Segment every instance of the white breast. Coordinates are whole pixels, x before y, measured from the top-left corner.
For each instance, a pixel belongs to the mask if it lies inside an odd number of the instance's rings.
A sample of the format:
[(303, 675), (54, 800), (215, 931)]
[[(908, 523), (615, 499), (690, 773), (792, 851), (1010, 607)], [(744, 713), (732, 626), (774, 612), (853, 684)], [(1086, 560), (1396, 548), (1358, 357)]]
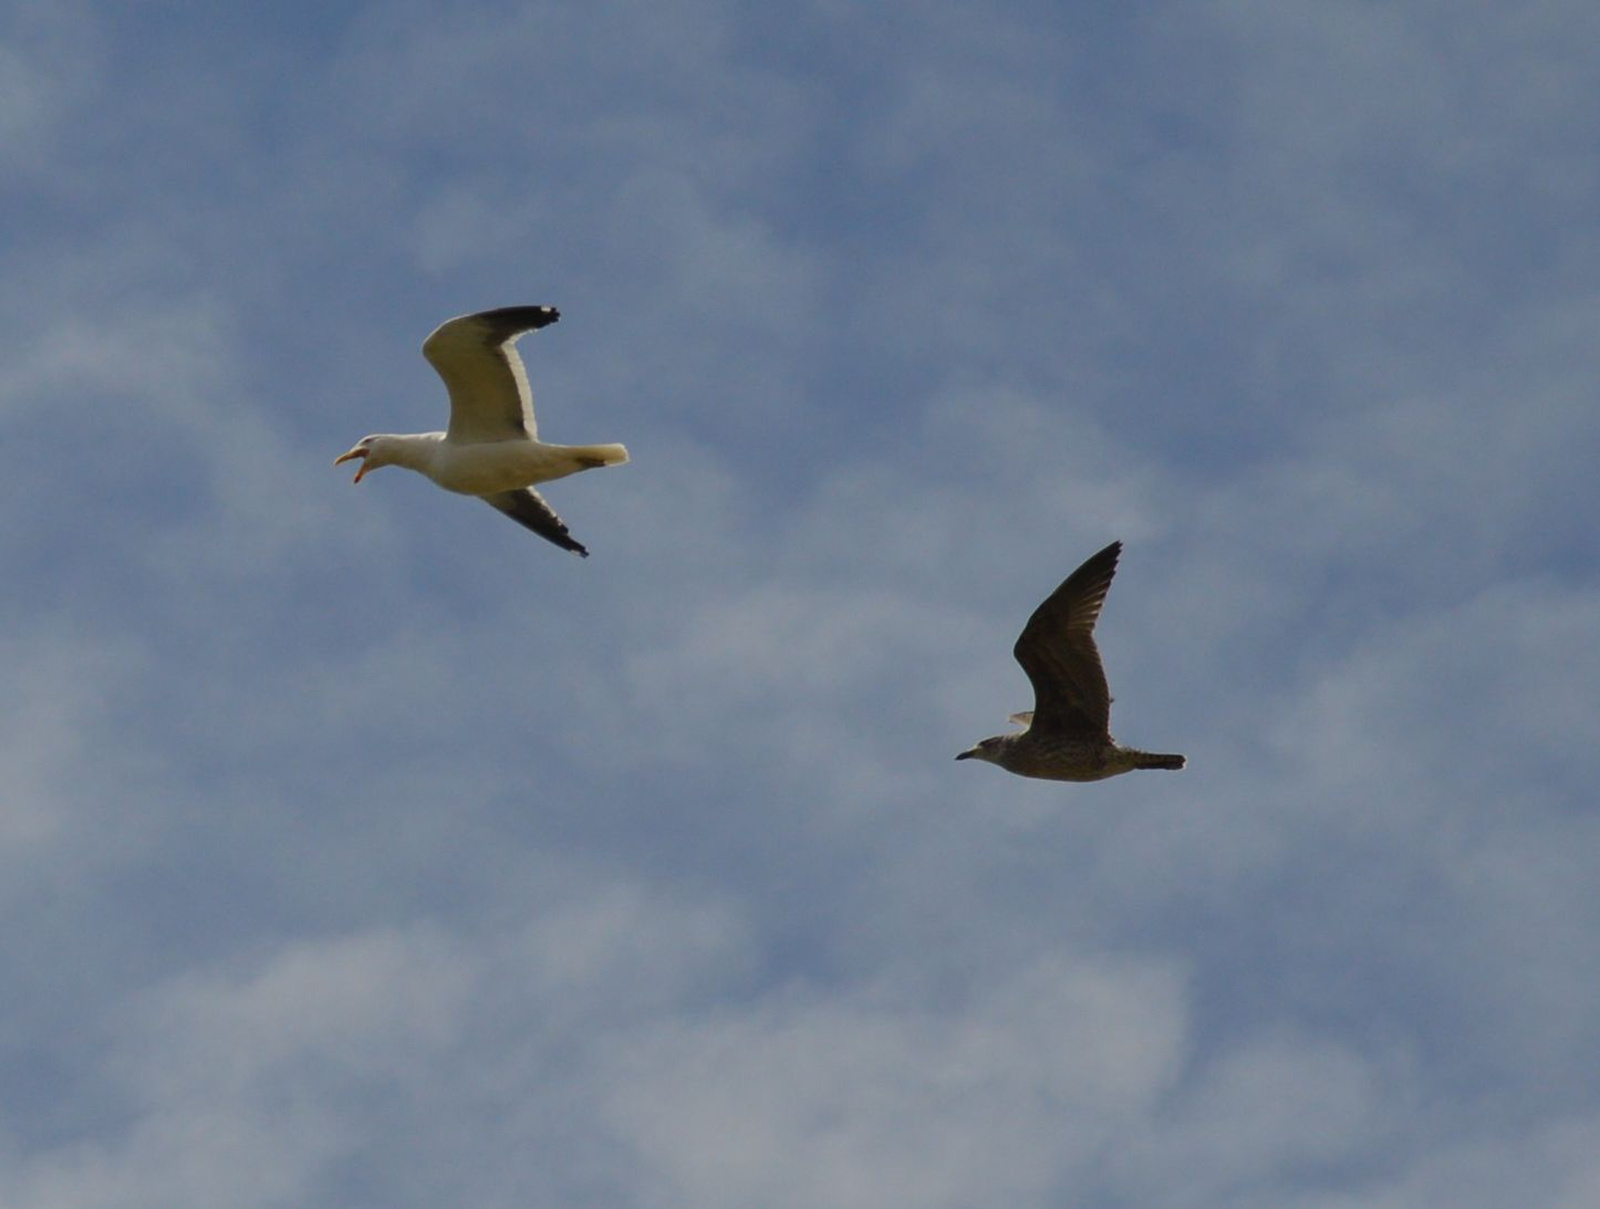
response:
[(425, 473), (440, 487), (463, 494), (486, 495), (522, 488), (542, 479), (541, 473), (548, 458), (542, 448), (532, 441), (511, 439), (503, 441), (457, 445), (448, 441), (441, 443)]

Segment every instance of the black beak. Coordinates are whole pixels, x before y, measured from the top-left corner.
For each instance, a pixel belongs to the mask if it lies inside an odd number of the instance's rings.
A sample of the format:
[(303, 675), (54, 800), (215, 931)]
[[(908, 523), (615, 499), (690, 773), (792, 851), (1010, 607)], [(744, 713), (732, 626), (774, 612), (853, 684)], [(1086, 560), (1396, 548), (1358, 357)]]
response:
[(953, 757), (957, 760), (963, 760), (972, 757), (972, 751), (964, 751)]

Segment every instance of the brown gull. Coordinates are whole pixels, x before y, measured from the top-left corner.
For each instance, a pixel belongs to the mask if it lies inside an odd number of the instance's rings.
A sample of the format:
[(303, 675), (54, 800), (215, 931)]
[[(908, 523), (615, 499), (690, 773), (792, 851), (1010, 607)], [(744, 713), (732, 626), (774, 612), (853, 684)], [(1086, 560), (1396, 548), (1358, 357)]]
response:
[(1119, 540), (1089, 558), (1036, 609), (1015, 644), (1014, 655), (1034, 687), (1035, 709), (1010, 716), (1025, 729), (1019, 732), (987, 738), (955, 758), (986, 760), (1020, 776), (1064, 781), (1096, 781), (1137, 769), (1183, 769), (1185, 756), (1147, 752), (1117, 744), (1109, 734), (1110, 694), (1093, 633), (1122, 550)]

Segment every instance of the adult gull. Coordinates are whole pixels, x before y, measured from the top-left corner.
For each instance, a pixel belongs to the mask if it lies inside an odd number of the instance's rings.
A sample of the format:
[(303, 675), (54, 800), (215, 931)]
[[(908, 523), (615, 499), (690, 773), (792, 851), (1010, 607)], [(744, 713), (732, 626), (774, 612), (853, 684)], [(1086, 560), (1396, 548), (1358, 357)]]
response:
[(447, 386), (452, 411), (445, 432), (369, 435), (335, 460), (335, 465), (357, 459), (362, 461), (353, 481), (358, 483), (370, 471), (389, 464), (417, 470), (445, 490), (478, 497), (532, 531), (563, 548), (587, 557), (589, 553), (533, 487), (583, 470), (628, 462), (628, 452), (620, 443), (568, 446), (539, 441), (526, 369), (514, 345), (522, 334), (557, 322), (560, 313), (551, 306), (521, 306), (492, 309), (451, 319), (437, 327), (423, 343), (422, 351)]
[(1111, 697), (1093, 633), (1122, 550), (1119, 540), (1087, 559), (1034, 612), (1015, 644), (1014, 655), (1034, 687), (1035, 709), (1010, 716), (1024, 728), (1021, 732), (987, 738), (955, 759), (981, 759), (1021, 776), (1064, 781), (1096, 781), (1137, 769), (1183, 769), (1186, 761), (1183, 755), (1146, 752), (1115, 743), (1109, 732)]

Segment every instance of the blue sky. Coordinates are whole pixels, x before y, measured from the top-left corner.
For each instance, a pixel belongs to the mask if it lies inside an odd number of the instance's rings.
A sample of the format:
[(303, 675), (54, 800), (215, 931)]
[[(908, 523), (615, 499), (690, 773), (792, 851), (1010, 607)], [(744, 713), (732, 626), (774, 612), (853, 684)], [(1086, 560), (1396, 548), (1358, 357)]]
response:
[[(0, 733), (0, 1203), (34, 1209), (316, 1206), (1420, 1206), (1591, 1205), (1600, 1200), (1600, 950), (1600, 696), (1600, 406), (1600, 13), (1584, 2), (928, 4), (124, 5), (54, 1), (0, 6), (0, 418), (5, 434)], [(594, 555), (583, 562), (401, 470), (352, 485), (330, 460), (367, 432), (438, 428), (444, 395), (417, 346), (449, 315), (522, 302), (559, 305), (563, 321), (523, 342), (547, 440), (627, 443), (632, 464), (551, 485), (546, 495)], [(1115, 537), (1127, 546), (1100, 628), (1120, 739), (1189, 755), (1189, 769), (1082, 786), (1028, 782), (951, 758), (1030, 701), (1009, 647), (1031, 609), (1073, 566)]]

